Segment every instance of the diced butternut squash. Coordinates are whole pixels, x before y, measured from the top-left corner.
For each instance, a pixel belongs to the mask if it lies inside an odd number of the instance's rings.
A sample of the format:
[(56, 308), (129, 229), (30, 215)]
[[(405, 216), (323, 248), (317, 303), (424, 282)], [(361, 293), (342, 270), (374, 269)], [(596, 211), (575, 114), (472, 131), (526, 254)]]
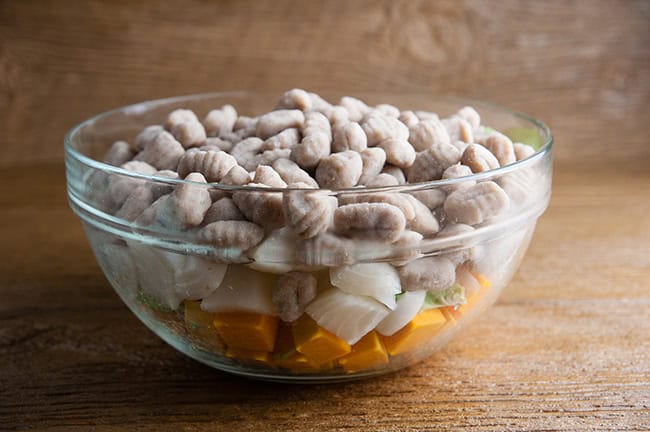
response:
[(426, 310), (421, 312), (403, 328), (391, 336), (381, 336), (386, 348), (391, 355), (397, 355), (409, 351), (426, 342), (432, 337), (437, 334), (442, 327), (447, 323), (447, 320), (439, 308)]
[(213, 324), (229, 348), (262, 352), (271, 352), (274, 348), (278, 324), (278, 318), (272, 316), (253, 313), (235, 312), (224, 312), (215, 314)]
[(269, 364), (273, 361), (269, 352), (255, 351), (243, 349), (233, 348), (231, 347), (226, 350), (225, 355), (230, 358), (238, 360), (244, 360), (255, 361), (263, 363)]
[(321, 364), (316, 363), (303, 354), (297, 351), (294, 342), (292, 326), (282, 323), (279, 324), (275, 347), (273, 355), (274, 362), (279, 366), (294, 372), (313, 372), (318, 370), (331, 368), (333, 365), (332, 361)]
[(323, 364), (343, 356), (351, 351), (350, 345), (345, 341), (321, 327), (311, 318), (305, 313), (296, 323), (292, 328), (295, 346), (297, 351), (304, 355), (311, 361), (317, 364)]
[(384, 346), (377, 332), (372, 331), (365, 336), (352, 346), (350, 353), (340, 358), (338, 362), (347, 372), (355, 372), (371, 368), (388, 363), (388, 355)]

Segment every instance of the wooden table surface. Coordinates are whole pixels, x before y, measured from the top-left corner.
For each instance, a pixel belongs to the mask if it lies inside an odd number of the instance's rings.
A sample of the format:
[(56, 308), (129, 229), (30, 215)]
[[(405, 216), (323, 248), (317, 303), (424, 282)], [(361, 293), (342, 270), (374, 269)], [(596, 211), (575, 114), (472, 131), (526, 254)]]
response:
[[(647, 1), (405, 1), (276, 1), (206, 2), (195, 0), (178, 9), (161, 2), (0, 1), (0, 7), (0, 295), (0, 430), (93, 431), (380, 430), (394, 431), (447, 430), (499, 431), (508, 430), (650, 430), (650, 148), (647, 130), (650, 118), (650, 9)], [(281, 89), (293, 86), (349, 92), (366, 91), (450, 93), (493, 100), (547, 120), (555, 134), (557, 147), (552, 201), (538, 228), (522, 267), (496, 304), (443, 350), (418, 366), (379, 378), (345, 384), (302, 386), (253, 382), (216, 371), (182, 356), (147, 330), (122, 304), (95, 263), (79, 222), (67, 206), (61, 140), (67, 128), (93, 114), (123, 104), (157, 97), (221, 89)]]
[[(305, 386), (269, 384), (250, 381), (214, 371), (179, 354), (139, 323), (113, 292), (95, 263), (78, 221), (65, 202), (62, 165), (37, 165), (34, 176), (25, 179), (21, 168), (0, 170), (4, 180), (0, 185), (0, 234), (6, 243), (0, 264), (2, 302), (0, 306), (0, 429), (34, 426), (41, 430), (93, 430), (311, 430), (474, 430), (640, 430), (650, 425), (650, 295), (647, 284), (650, 277), (650, 174), (633, 167), (623, 170), (575, 170), (560, 166), (556, 170), (553, 200), (547, 213), (542, 217), (527, 256), (512, 284), (503, 292), (499, 302), (440, 353), (415, 367), (377, 379), (346, 384)], [(28, 193), (37, 191), (42, 199), (34, 201)], [(18, 182), (22, 193), (11, 193)]]

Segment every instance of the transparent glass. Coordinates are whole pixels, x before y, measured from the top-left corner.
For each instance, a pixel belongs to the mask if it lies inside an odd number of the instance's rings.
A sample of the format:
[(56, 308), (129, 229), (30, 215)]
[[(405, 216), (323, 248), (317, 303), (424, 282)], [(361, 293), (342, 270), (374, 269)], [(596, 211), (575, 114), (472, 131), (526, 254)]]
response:
[[(69, 203), (80, 218), (97, 260), (111, 285), (136, 316), (167, 343), (194, 359), (221, 370), (258, 379), (298, 382), (338, 381), (378, 375), (409, 366), (430, 356), (482, 311), (493, 304), (518, 267), (530, 242), (538, 217), (544, 212), (550, 199), (552, 170), (552, 136), (546, 125), (532, 118), (491, 104), (458, 99), (417, 96), (366, 96), (368, 103), (390, 103), (415, 110), (427, 110), (446, 116), (466, 105), (475, 106), (482, 116), (482, 123), (538, 147), (535, 154), (514, 164), (462, 178), (396, 186), (340, 190), (276, 189), (193, 183), (193, 188), (208, 190), (212, 196), (250, 198), (254, 203), (282, 202), (290, 193), (332, 198), (340, 205), (353, 202), (389, 202), (400, 206), (406, 196), (437, 195), (443, 198), (433, 211), (443, 229), (448, 223), (442, 204), (444, 197), (468, 182), (497, 182), (508, 194), (510, 203), (507, 212), (475, 225), (471, 231), (429, 235), (416, 242), (387, 241), (381, 232), (356, 241), (329, 232), (307, 241), (279, 224), (266, 228), (264, 241), (252, 248), (218, 247), (201, 239), (200, 229), (138, 223), (117, 217), (119, 206), (114, 197), (115, 188), (132, 189), (145, 185), (164, 195), (190, 182), (135, 173), (99, 162), (114, 140), (132, 141), (141, 128), (162, 122), (168, 113), (177, 108), (193, 109), (201, 119), (209, 110), (230, 103), (243, 115), (255, 116), (274, 107), (277, 94), (221, 93), (189, 96), (136, 104), (98, 115), (73, 128), (64, 140)], [(365, 296), (406, 264), (428, 257), (439, 257), (454, 263), (456, 283), (466, 288), (460, 297), (449, 290), (443, 297), (424, 294), (395, 295), (396, 305), (408, 297), (413, 311), (396, 320), (408, 318), (401, 326), (379, 332), (376, 328), (368, 332), (369, 321), (386, 318), (386, 308), (353, 303), (347, 298), (336, 298), (311, 316), (340, 323), (344, 335), (354, 334), (345, 341), (320, 326), (306, 312), (290, 324), (278, 319), (271, 296), (274, 287), (288, 271), (314, 275), (319, 297), (330, 288), (342, 270), (357, 269), (354, 289)], [(423, 279), (435, 277), (436, 267), (424, 268)], [(210, 298), (207, 312), (198, 302)]]

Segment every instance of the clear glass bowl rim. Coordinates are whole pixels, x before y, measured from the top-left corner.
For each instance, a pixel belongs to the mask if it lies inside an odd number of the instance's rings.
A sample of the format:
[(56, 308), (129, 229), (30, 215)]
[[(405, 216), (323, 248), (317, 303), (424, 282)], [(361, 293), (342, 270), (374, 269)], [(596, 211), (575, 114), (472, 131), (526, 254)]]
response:
[(100, 113), (83, 121), (75, 126), (64, 136), (64, 150), (66, 155), (90, 168), (113, 174), (160, 183), (173, 184), (191, 184), (214, 189), (234, 191), (286, 192), (295, 190), (310, 191), (327, 191), (333, 193), (362, 193), (397, 191), (415, 191), (428, 189), (465, 182), (469, 180), (483, 180), (524, 168), (537, 162), (551, 152), (554, 140), (550, 128), (543, 122), (527, 114), (507, 108), (495, 103), (446, 95), (445, 96), (431, 95), (432, 99), (454, 102), (461, 106), (469, 105), (480, 109), (481, 107), (502, 112), (530, 123), (540, 131), (544, 139), (544, 143), (533, 155), (505, 166), (459, 178), (437, 180), (393, 186), (379, 186), (360, 188), (324, 189), (304, 188), (275, 188), (252, 186), (235, 186), (216, 183), (202, 183), (179, 179), (171, 179), (167, 177), (137, 173), (90, 158), (73, 147), (74, 136), (85, 127), (97, 121), (115, 114), (131, 111), (140, 113), (160, 105), (168, 105), (207, 99), (231, 97), (253, 97), (257, 95), (271, 95), (271, 92), (233, 91), (229, 92), (215, 92), (186, 95), (158, 99), (136, 103), (120, 107)]

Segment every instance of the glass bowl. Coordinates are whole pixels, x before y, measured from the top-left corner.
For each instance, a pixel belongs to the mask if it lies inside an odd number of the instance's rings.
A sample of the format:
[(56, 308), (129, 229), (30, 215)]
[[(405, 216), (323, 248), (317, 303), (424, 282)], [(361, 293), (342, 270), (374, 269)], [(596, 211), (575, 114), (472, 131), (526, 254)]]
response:
[[(178, 108), (192, 109), (201, 119), (209, 110), (231, 103), (239, 113), (252, 116), (266, 112), (275, 105), (276, 95), (243, 93), (213, 93), (139, 103), (95, 116), (73, 128), (65, 138), (65, 157), (69, 203), (80, 219), (97, 260), (111, 285), (134, 314), (157, 335), (182, 353), (217, 369), (257, 379), (293, 382), (330, 382), (373, 376), (407, 367), (430, 356), (496, 300), (517, 269), (527, 249), (537, 221), (548, 205), (551, 192), (552, 162), (552, 134), (544, 124), (528, 116), (490, 104), (459, 99), (401, 95), (391, 100), (371, 95), (365, 100), (375, 103), (391, 102), (414, 110), (425, 110), (447, 115), (468, 104), (478, 108), (483, 123), (537, 149), (535, 153), (510, 165), (460, 178), (392, 186), (331, 190), (317, 189), (280, 189), (193, 182), (137, 173), (99, 162), (114, 140), (130, 141), (147, 125), (161, 124), (168, 113)], [(439, 222), (440, 233), (395, 236), (391, 223), (376, 222), (377, 229), (353, 240), (330, 227), (307, 241), (283, 224), (282, 203), (291, 199), (325, 201), (340, 205), (351, 203), (390, 203), (407, 212), (419, 210), (412, 202), (416, 196)], [(264, 228), (253, 233), (247, 225), (232, 225), (229, 239), (216, 241), (203, 230), (162, 223), (143, 224), (121, 215), (115, 194), (125, 196), (142, 186), (159, 197), (183, 187), (214, 200), (226, 196), (248, 204)], [(497, 184), (508, 194), (508, 208), (497, 216), (474, 220), (472, 228), (456, 229), (445, 210), (444, 199), (457, 189), (478, 183)]]

